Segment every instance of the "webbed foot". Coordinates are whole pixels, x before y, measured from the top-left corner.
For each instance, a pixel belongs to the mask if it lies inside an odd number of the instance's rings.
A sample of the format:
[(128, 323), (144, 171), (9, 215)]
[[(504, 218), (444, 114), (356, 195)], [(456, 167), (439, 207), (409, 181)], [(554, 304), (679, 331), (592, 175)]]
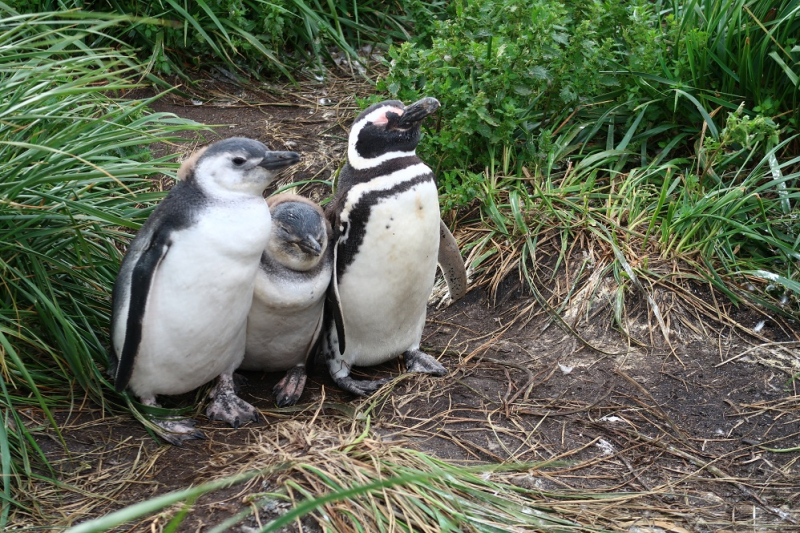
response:
[[(157, 418), (147, 413), (146, 418), (160, 429), (155, 430), (159, 437), (171, 444), (177, 446), (181, 446), (184, 441), (198, 439), (205, 439), (203, 432), (195, 427), (196, 422), (194, 419), (178, 417)], [(160, 407), (154, 395), (139, 398), (143, 404), (150, 407)]]
[(339, 387), (347, 391), (360, 396), (367, 396), (373, 393), (390, 381), (389, 379), (371, 380), (356, 380), (349, 376), (343, 377), (334, 377), (334, 380)]
[(448, 372), (444, 366), (431, 356), (418, 349), (411, 349), (404, 352), (404, 356), (406, 367), (408, 372), (416, 372), (430, 374), (437, 376), (445, 376)]
[(257, 422), (260, 418), (259, 411), (254, 407), (237, 396), (234, 390), (234, 386), (233, 379), (231, 374), (224, 374), (219, 376), (217, 383), (210, 393), (212, 400), (207, 409), (206, 414), (209, 419), (227, 422), (231, 426), (236, 429), (241, 425), (250, 421)]
[(283, 378), (274, 386), (273, 391), (276, 403), (280, 407), (284, 407), (296, 404), (303, 392), (307, 377), (305, 365), (300, 365), (289, 369)]
[(205, 440), (205, 434), (200, 430), (195, 428), (196, 421), (188, 418), (160, 419), (151, 418), (150, 421), (163, 430), (157, 433), (160, 437), (171, 444), (177, 446), (182, 446), (184, 441), (198, 439)]

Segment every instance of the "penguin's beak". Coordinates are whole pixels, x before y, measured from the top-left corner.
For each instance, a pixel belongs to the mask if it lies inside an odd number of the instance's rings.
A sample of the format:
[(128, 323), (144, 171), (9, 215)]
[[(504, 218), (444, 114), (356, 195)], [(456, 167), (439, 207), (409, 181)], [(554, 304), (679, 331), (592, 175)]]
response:
[(398, 126), (402, 128), (406, 128), (414, 126), (433, 113), (440, 107), (440, 103), (436, 98), (430, 97), (426, 97), (406, 107), (403, 114), (399, 118)]
[(268, 170), (275, 170), (284, 168), (293, 165), (300, 161), (300, 155), (294, 152), (286, 151), (268, 151), (262, 160), (258, 165)]
[(297, 243), (300, 248), (305, 252), (317, 256), (321, 253), (321, 245), (314, 237), (308, 236)]

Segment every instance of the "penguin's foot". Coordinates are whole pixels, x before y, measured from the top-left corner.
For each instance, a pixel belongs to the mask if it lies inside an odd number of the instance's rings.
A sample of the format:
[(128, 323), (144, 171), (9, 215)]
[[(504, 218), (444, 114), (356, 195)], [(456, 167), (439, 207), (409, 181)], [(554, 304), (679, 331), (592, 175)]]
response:
[(341, 388), (347, 391), (360, 396), (366, 396), (373, 393), (390, 381), (389, 379), (371, 380), (356, 380), (348, 376), (343, 377), (334, 377), (335, 383)]
[(177, 446), (182, 446), (183, 442), (189, 440), (206, 438), (202, 431), (195, 428), (196, 421), (186, 418), (154, 419), (149, 419), (156, 425), (163, 430), (158, 432), (159, 436), (171, 444)]
[(231, 426), (236, 429), (241, 425), (250, 421), (256, 422), (260, 419), (260, 415), (257, 409), (237, 396), (235, 392), (232, 375), (228, 374), (224, 374), (218, 377), (218, 382), (212, 390), (210, 394), (212, 401), (205, 412), (209, 419), (227, 422)]
[(435, 309), (446, 308), (450, 306), (454, 301), (451, 297), (449, 289), (444, 280), (444, 279), (437, 276), (434, 286), (426, 304), (435, 308)]
[(274, 386), (273, 391), (276, 403), (280, 407), (284, 407), (296, 404), (303, 392), (307, 377), (305, 366), (301, 365), (289, 369), (284, 377)]
[[(155, 431), (163, 439), (173, 445), (177, 446), (181, 446), (184, 441), (196, 439), (205, 439), (203, 432), (195, 428), (196, 421), (188, 418), (178, 417), (157, 418), (151, 415), (146, 415), (147, 419), (160, 429)], [(139, 397), (143, 405), (151, 407), (161, 407), (157, 401), (155, 395), (148, 395)]]
[(234, 428), (237, 429), (243, 424), (251, 421), (256, 422), (260, 419), (260, 415), (257, 409), (237, 396), (232, 392), (224, 392), (216, 395), (206, 410), (206, 414), (209, 419), (226, 422)]
[(238, 393), (243, 387), (247, 385), (249, 379), (243, 375), (235, 372), (232, 376), (233, 382), (233, 388), (234, 392), (238, 394)]
[(404, 352), (404, 356), (406, 367), (408, 372), (414, 372), (430, 374), (437, 376), (444, 376), (449, 372), (436, 359), (418, 349), (411, 349)]

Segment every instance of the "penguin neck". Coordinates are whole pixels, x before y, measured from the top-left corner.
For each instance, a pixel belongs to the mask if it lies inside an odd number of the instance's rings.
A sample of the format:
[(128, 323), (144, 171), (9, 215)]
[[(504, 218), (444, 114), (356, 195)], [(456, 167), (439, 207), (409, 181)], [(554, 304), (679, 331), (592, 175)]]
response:
[(263, 192), (275, 177), (275, 173), (262, 167), (255, 167), (248, 170), (234, 170), (223, 165), (216, 160), (201, 161), (193, 173), (191, 180), (210, 197), (226, 201), (241, 201), (250, 198), (258, 198), (263, 196)]
[(263, 199), (263, 189), (259, 186), (249, 187), (238, 189), (231, 189), (209, 180), (201, 183), (197, 183), (198, 188), (202, 190), (206, 196), (211, 198), (229, 202), (238, 202), (256, 199)]
[(387, 152), (375, 157), (369, 158), (365, 158), (360, 155), (356, 149), (355, 142), (351, 141), (348, 146), (348, 163), (356, 170), (362, 170), (374, 168), (386, 162), (396, 158), (411, 157), (415, 156), (415, 150), (405, 151), (395, 151)]

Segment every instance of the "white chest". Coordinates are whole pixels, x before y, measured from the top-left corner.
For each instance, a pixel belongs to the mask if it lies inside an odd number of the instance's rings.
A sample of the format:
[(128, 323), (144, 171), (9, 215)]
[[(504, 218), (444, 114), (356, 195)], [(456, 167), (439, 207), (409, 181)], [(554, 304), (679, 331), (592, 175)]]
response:
[(136, 393), (145, 392), (175, 394), (190, 390), (208, 381), (239, 362), (243, 356), (246, 318), (251, 304), (256, 271), (270, 232), (270, 216), (265, 202), (258, 197), (250, 201), (215, 205), (202, 212), (197, 224), (174, 233), (171, 245), (153, 277), (144, 317), (142, 338), (130, 386)]
[(247, 318), (247, 333), (246, 354), (241, 369), (275, 371), (288, 369), (304, 362), (310, 348), (315, 342), (321, 326), (325, 292), (330, 281), (331, 269), (329, 265), (316, 274), (304, 276), (293, 273), (283, 276), (276, 272), (270, 273), (260, 270), (257, 276), (253, 301)]
[[(373, 205), (363, 229), (363, 239), (354, 258), (338, 281), (347, 345), (345, 357), (351, 364), (370, 365), (390, 359), (419, 343), (424, 323), (427, 299), (432, 289), (437, 262), (439, 239), (439, 210), (436, 186), (432, 181), (424, 181), (398, 194), (386, 197)], [(355, 220), (350, 231), (358, 231)]]

